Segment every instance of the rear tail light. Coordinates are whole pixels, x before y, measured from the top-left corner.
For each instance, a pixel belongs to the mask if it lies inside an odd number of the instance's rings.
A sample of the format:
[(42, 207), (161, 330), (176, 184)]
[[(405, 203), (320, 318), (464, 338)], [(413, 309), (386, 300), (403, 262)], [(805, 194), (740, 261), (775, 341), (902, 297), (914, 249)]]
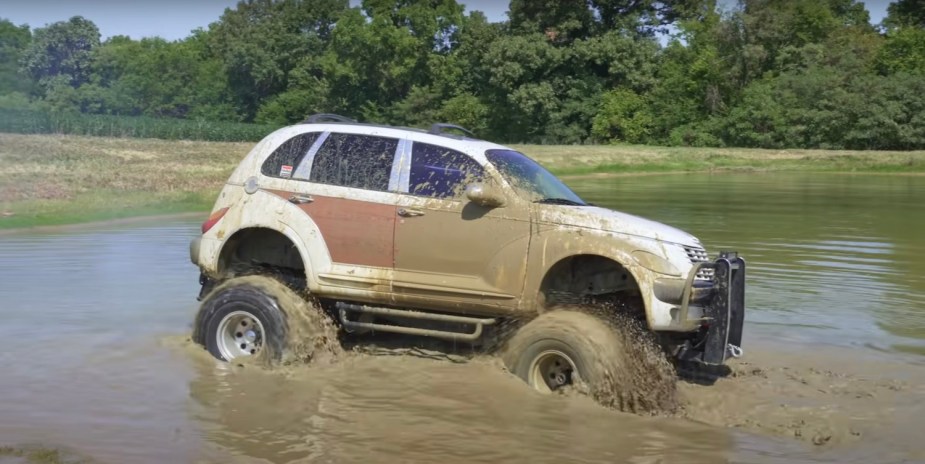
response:
[(211, 229), (214, 225), (218, 223), (227, 212), (229, 208), (225, 207), (227, 208), (222, 208), (211, 214), (206, 221), (202, 224), (201, 229), (202, 233), (204, 234)]

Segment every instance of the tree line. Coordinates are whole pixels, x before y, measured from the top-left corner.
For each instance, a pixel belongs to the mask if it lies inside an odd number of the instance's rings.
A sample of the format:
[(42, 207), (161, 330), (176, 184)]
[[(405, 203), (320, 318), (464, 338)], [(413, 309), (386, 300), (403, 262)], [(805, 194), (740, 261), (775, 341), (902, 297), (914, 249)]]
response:
[(491, 22), (479, 11), (468, 12), (455, 0), (363, 0), (360, 6), (350, 7), (347, 0), (242, 0), (206, 28), (197, 29), (182, 41), (116, 36), (102, 41), (98, 27), (83, 16), (33, 29), (0, 18), (0, 108), (68, 114), (140, 116), (280, 125), (297, 122), (314, 113), (333, 112), (365, 121), (421, 127), (440, 121), (466, 126), (481, 137), (511, 143), (621, 143), (696, 146), (857, 149), (925, 149), (925, 2), (902, 0), (890, 3), (885, 21), (874, 26), (862, 2), (854, 0), (743, 0), (726, 12), (713, 0), (511, 0), (507, 21)]

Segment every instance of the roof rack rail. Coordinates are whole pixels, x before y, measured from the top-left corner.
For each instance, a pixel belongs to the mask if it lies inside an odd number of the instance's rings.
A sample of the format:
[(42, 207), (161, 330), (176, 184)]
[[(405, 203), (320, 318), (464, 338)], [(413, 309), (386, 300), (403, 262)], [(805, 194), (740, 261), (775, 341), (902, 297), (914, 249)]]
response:
[(448, 133), (447, 130), (455, 130), (463, 132), (466, 135), (474, 138), (474, 134), (467, 129), (457, 125), (441, 123), (434, 123), (428, 132), (435, 135), (454, 135)]
[(336, 114), (328, 113), (320, 113), (309, 116), (303, 123), (308, 124), (327, 122), (358, 123), (355, 120), (342, 116)]

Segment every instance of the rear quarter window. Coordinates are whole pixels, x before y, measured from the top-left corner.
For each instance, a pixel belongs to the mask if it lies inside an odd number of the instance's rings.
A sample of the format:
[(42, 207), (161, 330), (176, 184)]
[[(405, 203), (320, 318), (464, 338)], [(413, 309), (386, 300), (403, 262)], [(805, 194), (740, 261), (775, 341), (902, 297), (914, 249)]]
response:
[(319, 132), (310, 132), (297, 135), (284, 142), (266, 159), (261, 168), (261, 172), (264, 176), (283, 178), (291, 178), (295, 168), (301, 160), (307, 153), (317, 138), (318, 138)]

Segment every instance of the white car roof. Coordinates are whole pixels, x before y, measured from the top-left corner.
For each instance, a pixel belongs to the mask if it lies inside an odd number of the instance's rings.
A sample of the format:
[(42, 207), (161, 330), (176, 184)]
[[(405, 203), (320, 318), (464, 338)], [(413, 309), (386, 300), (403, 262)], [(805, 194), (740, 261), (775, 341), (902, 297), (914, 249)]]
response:
[(265, 157), (281, 144), (297, 134), (312, 132), (331, 132), (357, 134), (404, 139), (445, 147), (465, 153), (483, 165), (489, 162), (485, 156), (485, 151), (491, 149), (511, 149), (502, 145), (482, 140), (456, 136), (435, 134), (418, 129), (366, 124), (342, 123), (313, 123), (311, 124), (298, 124), (282, 128), (269, 135), (264, 141), (268, 146), (263, 150)]

